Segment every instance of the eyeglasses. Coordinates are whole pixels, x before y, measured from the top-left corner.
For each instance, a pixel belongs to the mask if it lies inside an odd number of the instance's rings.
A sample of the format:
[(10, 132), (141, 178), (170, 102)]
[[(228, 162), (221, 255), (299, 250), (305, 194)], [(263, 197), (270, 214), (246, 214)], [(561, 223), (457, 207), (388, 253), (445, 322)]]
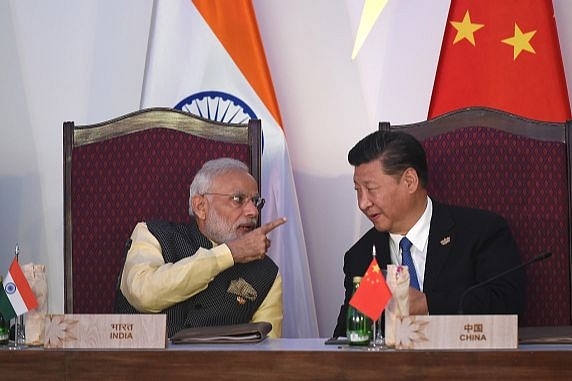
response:
[(265, 203), (265, 199), (259, 196), (255, 196), (249, 197), (244, 194), (239, 194), (219, 193), (211, 192), (209, 193), (203, 193), (202, 196), (206, 195), (225, 196), (229, 197), (232, 202), (238, 207), (244, 207), (250, 200), (256, 208), (261, 210)]

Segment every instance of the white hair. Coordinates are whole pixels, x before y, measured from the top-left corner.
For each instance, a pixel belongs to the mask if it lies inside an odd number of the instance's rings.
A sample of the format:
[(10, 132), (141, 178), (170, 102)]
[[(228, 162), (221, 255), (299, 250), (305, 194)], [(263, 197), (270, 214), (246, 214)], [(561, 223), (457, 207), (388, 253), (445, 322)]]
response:
[(193, 196), (207, 193), (211, 190), (210, 188), (215, 178), (223, 174), (233, 171), (239, 170), (249, 173), (249, 169), (246, 164), (236, 159), (226, 157), (208, 161), (204, 163), (200, 170), (196, 174), (190, 186), (189, 193), (189, 215), (194, 215), (192, 208), (192, 200)]

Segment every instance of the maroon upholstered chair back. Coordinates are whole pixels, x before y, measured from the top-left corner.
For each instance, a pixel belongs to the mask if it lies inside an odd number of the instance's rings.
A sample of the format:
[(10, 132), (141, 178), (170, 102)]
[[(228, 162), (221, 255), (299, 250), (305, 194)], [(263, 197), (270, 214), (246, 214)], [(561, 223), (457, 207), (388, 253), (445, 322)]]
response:
[(210, 121), (174, 109), (155, 108), (138, 111), (103, 123), (79, 126), (71, 122), (64, 122), (64, 189), (65, 313), (112, 313), (117, 279), (124, 262), (125, 246), (136, 223), (144, 220), (157, 219), (182, 222), (189, 220), (189, 186), (195, 173), (205, 161), (220, 157), (231, 157), (239, 159), (249, 165), (251, 172), (260, 185), (261, 139), (260, 120), (252, 120), (247, 124), (226, 124)]
[[(456, 111), (424, 122), (399, 126), (389, 126), (390, 130), (400, 130), (411, 133), (421, 141), (426, 150), (429, 169), (429, 195), (436, 200), (452, 204), (475, 207), (496, 212), (507, 219), (521, 252), (523, 263), (544, 252), (552, 252), (552, 258), (528, 267), (526, 288), (527, 306), (519, 326), (570, 325), (572, 307), (570, 263), (571, 258), (570, 193), (570, 148), (568, 144), (570, 123), (552, 123), (529, 120), (500, 111), (483, 108), (469, 108)], [(387, 128), (388, 123), (382, 123), (379, 128)]]

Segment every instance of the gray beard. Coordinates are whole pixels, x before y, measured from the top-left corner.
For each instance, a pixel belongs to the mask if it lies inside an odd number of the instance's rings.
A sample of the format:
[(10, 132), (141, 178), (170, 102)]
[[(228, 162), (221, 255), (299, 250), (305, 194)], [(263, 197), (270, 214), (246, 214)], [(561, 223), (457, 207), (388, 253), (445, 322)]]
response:
[(237, 223), (236, 226), (231, 224), (218, 214), (217, 214), (215, 210), (211, 208), (208, 213), (206, 221), (208, 221), (205, 225), (204, 229), (205, 236), (211, 240), (217, 243), (221, 243), (230, 241), (239, 238), (240, 234), (239, 233), (238, 227), (241, 223)]

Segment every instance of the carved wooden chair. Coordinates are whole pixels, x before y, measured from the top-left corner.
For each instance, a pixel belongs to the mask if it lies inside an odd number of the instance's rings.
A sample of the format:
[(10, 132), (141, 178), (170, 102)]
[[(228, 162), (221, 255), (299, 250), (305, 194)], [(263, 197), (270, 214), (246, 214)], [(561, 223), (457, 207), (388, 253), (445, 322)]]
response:
[(571, 279), (570, 267), (571, 257), (571, 149), (569, 143), (572, 123), (555, 123), (532, 120), (497, 110), (479, 107), (472, 107), (454, 111), (427, 121), (404, 125), (391, 125), (386, 122), (380, 123), (379, 128), (404, 131), (413, 135), (421, 141), (426, 150), (429, 169), (429, 195), (437, 200), (448, 203), (481, 208), (496, 212), (507, 219), (521, 252), (524, 262), (546, 251), (554, 253), (550, 259), (530, 266), (526, 269), (527, 279), (526, 289), (527, 305), (523, 317), (519, 322), (520, 326), (567, 325), (572, 324)]
[(77, 125), (71, 121), (63, 123), (64, 173), (64, 287), (66, 313), (113, 313), (116, 282), (124, 261), (125, 245), (137, 221), (161, 219), (177, 222), (188, 221), (189, 186), (195, 173), (205, 161), (220, 157), (233, 157), (245, 162), (260, 186), (261, 166), (261, 124), (259, 120), (251, 120), (246, 124), (230, 124), (215, 122), (173, 109), (163, 108), (151, 108), (137, 111), (105, 122), (88, 125)]

